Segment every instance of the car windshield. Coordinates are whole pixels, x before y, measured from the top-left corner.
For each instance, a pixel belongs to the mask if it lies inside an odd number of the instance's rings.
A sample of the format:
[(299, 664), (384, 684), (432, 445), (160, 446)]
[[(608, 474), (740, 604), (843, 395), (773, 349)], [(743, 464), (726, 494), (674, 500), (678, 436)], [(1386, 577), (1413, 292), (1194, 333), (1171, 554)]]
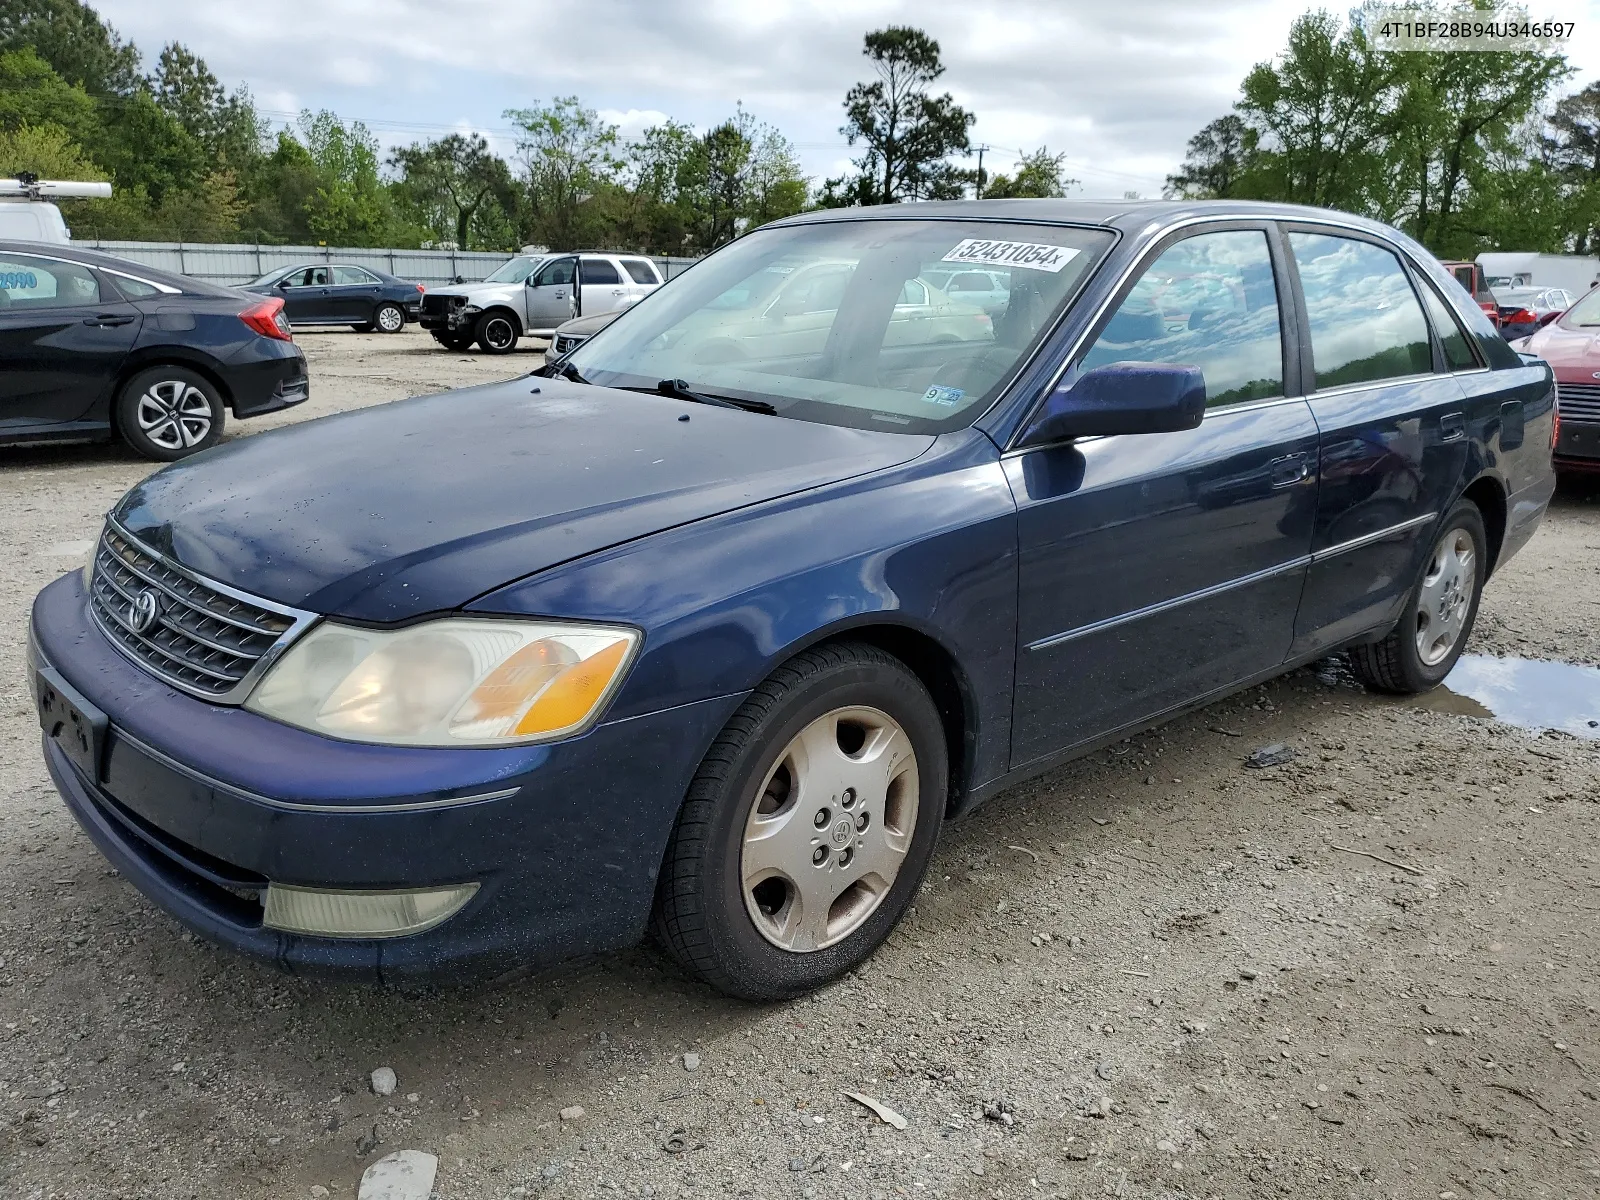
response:
[(1600, 326), (1600, 288), (1595, 288), (1587, 293), (1570, 307), (1560, 321), (1563, 326), (1572, 327), (1591, 327)]
[[(584, 380), (601, 385), (654, 389), (663, 381), (682, 381), (695, 390), (721, 397), (765, 402), (782, 416), (833, 424), (923, 433), (962, 427), (982, 413), (1053, 324), (1114, 239), (1108, 229), (935, 219), (825, 221), (760, 230), (730, 245), (652, 294), (575, 351), (567, 362)], [(982, 303), (950, 294), (939, 286), (964, 265), (981, 264), (994, 285)]]
[(518, 257), (511, 260), (486, 277), (485, 282), (513, 284), (524, 282), (542, 259), (527, 257)]

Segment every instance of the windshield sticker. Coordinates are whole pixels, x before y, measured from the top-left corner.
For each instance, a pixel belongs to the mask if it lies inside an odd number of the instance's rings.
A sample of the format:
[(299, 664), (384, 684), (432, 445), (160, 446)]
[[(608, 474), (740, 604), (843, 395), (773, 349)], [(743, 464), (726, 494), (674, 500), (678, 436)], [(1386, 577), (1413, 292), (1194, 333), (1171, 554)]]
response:
[(1076, 248), (1063, 246), (983, 239), (965, 239), (943, 256), (942, 261), (949, 262), (1018, 267), (1057, 273), (1081, 252)]
[(929, 387), (922, 397), (924, 401), (947, 407), (954, 407), (961, 401), (965, 394), (963, 389), (937, 385)]

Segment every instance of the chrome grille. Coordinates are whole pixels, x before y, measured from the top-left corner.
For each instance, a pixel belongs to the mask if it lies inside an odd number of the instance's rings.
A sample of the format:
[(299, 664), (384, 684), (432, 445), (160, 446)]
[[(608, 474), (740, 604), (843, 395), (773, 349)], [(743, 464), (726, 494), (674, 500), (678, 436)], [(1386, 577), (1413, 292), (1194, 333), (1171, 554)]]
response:
[(1557, 382), (1558, 411), (1562, 420), (1578, 424), (1600, 424), (1600, 383), (1590, 384)]
[[(239, 703), (274, 656), (315, 619), (313, 615), (258, 599), (208, 581), (171, 564), (108, 521), (97, 549), (91, 587), (91, 609), (100, 628), (119, 650), (150, 673), (191, 694), (223, 703)], [(140, 605), (147, 609), (141, 621)]]

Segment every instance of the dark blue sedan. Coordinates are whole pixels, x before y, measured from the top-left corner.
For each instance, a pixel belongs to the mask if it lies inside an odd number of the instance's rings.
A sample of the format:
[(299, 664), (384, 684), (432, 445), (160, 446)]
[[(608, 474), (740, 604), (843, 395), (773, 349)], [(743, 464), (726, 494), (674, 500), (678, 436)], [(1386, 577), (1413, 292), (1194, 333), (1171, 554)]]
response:
[[(232, 444), (154, 474), (115, 505), (91, 565), (46, 587), (33, 606), (30, 651), (49, 770), (72, 812), (122, 874), (199, 933), (295, 970), (361, 970), (379, 977), (536, 964), (656, 936), (688, 970), (727, 992), (754, 998), (794, 996), (871, 955), (911, 904), (943, 823), (1025, 777), (1339, 649), (1372, 688), (1416, 693), (1440, 682), (1468, 640), (1483, 582), (1531, 536), (1552, 494), (1553, 377), (1546, 364), (1516, 355), (1430, 254), (1390, 228), (1328, 211), (1245, 204), (1010, 201), (807, 213), (743, 237), (639, 303), (538, 377), (335, 416)], [(970, 266), (1006, 282), (1004, 305), (918, 304), (928, 276)]]
[(399, 333), (408, 321), (418, 320), (424, 287), (372, 268), (355, 264), (313, 263), (278, 268), (242, 286), (243, 290), (282, 298), (286, 316), (292, 325), (349, 325), (363, 332)]

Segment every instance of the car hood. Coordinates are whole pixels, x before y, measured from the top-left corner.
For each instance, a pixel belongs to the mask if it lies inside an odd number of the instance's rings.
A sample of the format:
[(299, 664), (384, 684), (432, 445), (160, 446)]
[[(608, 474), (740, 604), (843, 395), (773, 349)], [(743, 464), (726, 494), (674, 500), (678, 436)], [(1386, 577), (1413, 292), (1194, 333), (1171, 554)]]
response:
[(472, 303), (482, 304), (496, 301), (511, 302), (522, 292), (524, 284), (492, 284), (479, 282), (473, 283), (447, 285), (429, 288), (429, 295), (460, 296), (467, 297)]
[(171, 466), (139, 483), (113, 511), (118, 522), (141, 541), (205, 577), (294, 608), (384, 623), (453, 608), (518, 578), (667, 528), (908, 461), (929, 448), (933, 438), (835, 427), (548, 379), (523, 379), (357, 410), (233, 442)]
[(1525, 350), (1542, 358), (1562, 377), (1572, 380), (1580, 377), (1587, 383), (1593, 373), (1600, 370), (1600, 327), (1568, 328), (1557, 321), (1530, 335)]

